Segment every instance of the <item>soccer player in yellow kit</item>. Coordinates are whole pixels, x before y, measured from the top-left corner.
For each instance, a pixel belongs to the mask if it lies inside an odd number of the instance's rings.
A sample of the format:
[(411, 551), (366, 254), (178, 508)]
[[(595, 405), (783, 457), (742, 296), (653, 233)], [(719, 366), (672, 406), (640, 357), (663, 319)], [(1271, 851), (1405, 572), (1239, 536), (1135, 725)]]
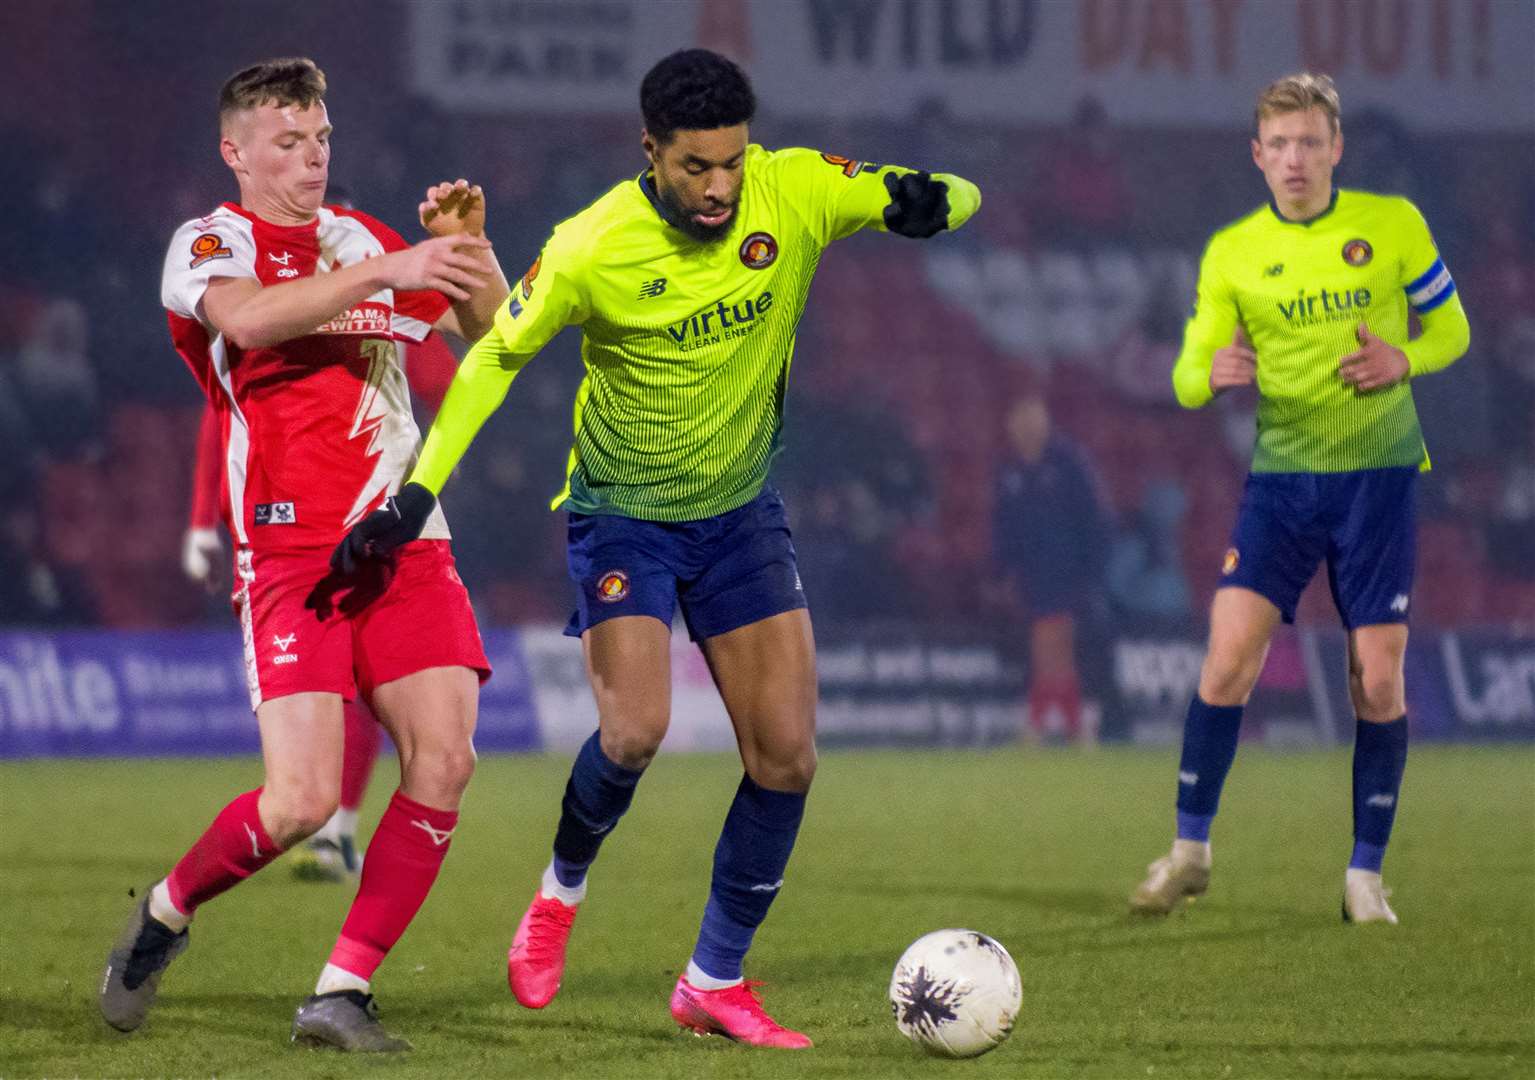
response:
[(384, 555), (415, 535), (475, 433), (502, 401), (516, 372), (566, 325), (581, 326), (586, 373), (575, 402), (575, 436), (564, 489), (553, 503), (569, 512), (568, 563), (579, 597), (567, 634), (581, 638), (599, 713), (599, 729), (579, 751), (567, 787), (549, 866), (509, 950), (509, 983), (522, 1005), (543, 1008), (559, 990), (570, 929), (599, 845), (621, 817), (669, 725), (670, 624), (678, 604), (707, 661), (735, 729), (745, 771), (716, 848), (712, 885), (695, 951), (672, 996), (671, 1014), (684, 1028), (764, 1046), (806, 1048), (810, 1039), (773, 1021), (741, 974), (742, 958), (781, 885), (816, 765), (814, 723), (817, 692), (811, 627), (781, 499), (766, 481), (779, 436), (795, 333), (815, 268), (827, 244), (867, 227), (921, 239), (961, 225), (981, 204), (977, 187), (961, 178), (855, 161), (803, 149), (769, 151), (748, 141), (755, 96), (739, 67), (713, 52), (691, 48), (662, 59), (644, 78), (640, 93), (648, 167), (557, 227), (487, 334), (468, 354), (429, 433), (419, 466), (393, 502), (358, 525), (335, 553), (338, 569)]
[[(1209, 831), (1235, 750), (1243, 708), (1256, 682), (1278, 621), (1292, 622), (1299, 596), (1321, 562), (1326, 561), (1332, 594), (1349, 638), (1349, 686), (1357, 721), (1353, 771), (1354, 847), (1345, 876), (1343, 918), (1355, 922), (1395, 922), (1379, 872), (1395, 814), (1408, 743), (1403, 671), (1413, 568), (1415, 479), (1428, 463), (1409, 381), (1445, 367), (1466, 352), (1470, 330), (1454, 284), (1417, 209), (1405, 198), (1333, 188), (1332, 173), (1343, 151), (1338, 95), (1329, 77), (1302, 73), (1277, 80), (1259, 95), (1252, 155), (1271, 192), (1271, 202), (1215, 234), (1202, 259), (1196, 303), (1172, 377), (1182, 405), (1198, 409), (1229, 388), (1256, 385), (1259, 399), (1254, 460), (1212, 608), (1209, 646), (1186, 722), (1178, 777), (1177, 836), (1170, 854), (1154, 862), (1130, 902), (1140, 912), (1163, 914), (1207, 889), (1211, 862)], [(1409, 341), (1409, 312), (1417, 313), (1422, 333)]]

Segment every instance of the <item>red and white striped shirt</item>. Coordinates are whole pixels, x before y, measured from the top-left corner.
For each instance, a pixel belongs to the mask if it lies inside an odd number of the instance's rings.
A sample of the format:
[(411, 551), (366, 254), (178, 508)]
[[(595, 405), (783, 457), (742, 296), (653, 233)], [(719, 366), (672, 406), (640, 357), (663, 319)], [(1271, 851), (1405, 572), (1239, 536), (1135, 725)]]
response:
[[(397, 233), (364, 213), (330, 206), (321, 207), (315, 221), (301, 226), (276, 226), (228, 202), (209, 215), (181, 225), (170, 243), (162, 280), (162, 297), (175, 347), (193, 371), (219, 418), (229, 530), (238, 545), (266, 551), (322, 548), (334, 545), (353, 525), (395, 491), (413, 466), (422, 439), (412, 416), (403, 362), (403, 343), (422, 341), (450, 303), (438, 292), (381, 290), (307, 334), (274, 346), (239, 350), (208, 322), (201, 300), (213, 277), (245, 277), (269, 287), (408, 247)], [(423, 538), (446, 539), (450, 535), (439, 508), (423, 530)]]

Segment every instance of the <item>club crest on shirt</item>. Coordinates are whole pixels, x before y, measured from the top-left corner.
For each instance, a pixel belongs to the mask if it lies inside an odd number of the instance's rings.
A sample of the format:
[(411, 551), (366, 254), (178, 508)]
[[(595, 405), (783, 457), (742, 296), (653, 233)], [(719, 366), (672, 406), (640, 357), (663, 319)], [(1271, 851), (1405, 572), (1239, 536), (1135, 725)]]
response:
[(629, 594), (630, 588), (628, 575), (620, 570), (612, 570), (603, 575), (597, 582), (596, 589), (598, 597), (603, 603), (614, 603), (624, 600)]
[(1348, 241), (1342, 248), (1342, 259), (1351, 266), (1360, 267), (1367, 265), (1373, 259), (1373, 249), (1369, 242), (1361, 238), (1356, 238)]
[(747, 268), (757, 270), (763, 269), (775, 262), (778, 252), (778, 245), (776, 240), (771, 234), (764, 232), (753, 232), (744, 239), (738, 251), (741, 261)]
[(1238, 567), (1240, 558), (1238, 549), (1232, 547), (1227, 549), (1224, 556), (1222, 570), (1222, 575), (1231, 575)]
[(197, 236), (190, 246), (191, 260), (188, 268), (195, 269), (209, 261), (222, 258), (232, 258), (232, 252), (216, 232), (206, 232)]

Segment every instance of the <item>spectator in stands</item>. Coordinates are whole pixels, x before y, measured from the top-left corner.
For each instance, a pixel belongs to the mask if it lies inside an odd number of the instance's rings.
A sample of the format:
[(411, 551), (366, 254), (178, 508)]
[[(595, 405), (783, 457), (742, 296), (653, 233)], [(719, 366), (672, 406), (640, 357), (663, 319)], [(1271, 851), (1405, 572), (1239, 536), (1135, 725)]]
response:
[(1146, 490), (1142, 503), (1128, 526), (1114, 538), (1106, 571), (1108, 595), (1117, 624), (1173, 630), (1185, 627), (1192, 614), (1190, 587), (1182, 563), (1180, 532), (1188, 501), (1181, 484), (1171, 478), (1154, 481)]
[(1107, 515), (1085, 454), (1075, 442), (1053, 428), (1046, 402), (1040, 396), (1027, 396), (1014, 403), (1005, 422), (1010, 447), (998, 473), (995, 506), (995, 558), (1006, 589), (1019, 603), (1029, 622), (1029, 712), (1032, 734), (1043, 738), (1091, 738), (1093, 733), (1083, 729), (1081, 692), (1076, 653), (1076, 629), (1102, 605)]
[(96, 373), (87, 355), (88, 335), (85, 308), (76, 300), (57, 298), (47, 303), (17, 354), (14, 373), (17, 391), (28, 415), (46, 420), (34, 425), (34, 433), (43, 452), (61, 458), (73, 457), (94, 447), (101, 433), (101, 405)]
[(1045, 150), (1033, 186), (1037, 196), (1033, 217), (1038, 234), (1043, 241), (1077, 247), (1125, 240), (1129, 236), (1134, 208), (1133, 190), (1103, 104), (1089, 95), (1078, 102), (1069, 128)]
[(87, 590), (75, 574), (53, 565), (43, 550), (41, 529), (35, 497), (30, 484), (19, 473), (4, 482), (0, 495), (0, 610), (5, 624), (35, 627), (89, 624), (96, 615)]

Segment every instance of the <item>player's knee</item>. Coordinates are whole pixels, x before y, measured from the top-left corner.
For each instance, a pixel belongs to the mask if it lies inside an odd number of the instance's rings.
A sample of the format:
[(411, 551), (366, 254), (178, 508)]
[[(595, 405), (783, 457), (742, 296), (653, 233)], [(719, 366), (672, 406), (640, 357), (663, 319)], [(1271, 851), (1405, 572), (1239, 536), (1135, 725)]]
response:
[(1378, 671), (1367, 667), (1358, 673), (1354, 681), (1356, 713), (1365, 720), (1386, 721), (1394, 719), (1405, 711), (1404, 682), (1400, 672), (1387, 667)]
[(1251, 657), (1232, 650), (1212, 650), (1206, 657), (1200, 677), (1200, 697), (1209, 704), (1226, 705), (1246, 703), (1261, 672), (1262, 656)]
[(645, 722), (616, 725), (604, 725), (600, 737), (600, 745), (604, 756), (614, 763), (626, 769), (637, 771), (645, 769), (653, 759), (658, 751), (666, 730), (665, 718), (651, 717)]
[(429, 802), (436, 804), (447, 802), (455, 803), (467, 787), (475, 770), (477, 759), (473, 746), (467, 741), (418, 748), (406, 770), (412, 791), (419, 793)]
[(305, 785), (291, 787), (275, 792), (269, 805), (262, 807), (263, 824), (274, 842), (284, 849), (302, 841), (320, 830), (334, 813), (339, 803), (339, 793), (335, 789), (320, 785)]
[(810, 789), (817, 769), (818, 760), (815, 748), (812, 742), (805, 745), (759, 751), (747, 765), (747, 772), (757, 784), (770, 790), (803, 793)]

